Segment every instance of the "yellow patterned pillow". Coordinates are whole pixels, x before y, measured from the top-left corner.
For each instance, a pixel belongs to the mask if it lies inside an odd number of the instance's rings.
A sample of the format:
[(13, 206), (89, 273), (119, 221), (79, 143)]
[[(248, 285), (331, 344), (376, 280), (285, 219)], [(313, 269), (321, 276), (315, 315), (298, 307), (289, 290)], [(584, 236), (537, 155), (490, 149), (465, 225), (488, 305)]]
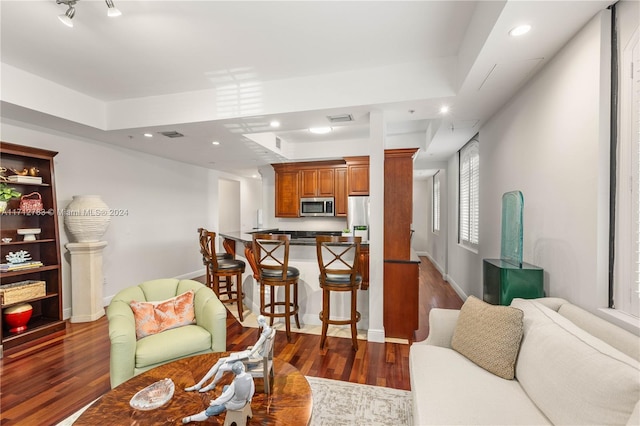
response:
[(490, 305), (471, 295), (462, 306), (451, 343), (452, 348), (466, 357), (479, 366), (492, 373), (505, 379), (513, 379), (516, 360), (523, 334), (523, 313), (521, 309), (505, 306)]
[(157, 302), (147, 302), (131, 301), (130, 304), (134, 314), (136, 330), (136, 338), (139, 339), (165, 330), (195, 323), (194, 298), (194, 291), (190, 290), (185, 293), (165, 301)]

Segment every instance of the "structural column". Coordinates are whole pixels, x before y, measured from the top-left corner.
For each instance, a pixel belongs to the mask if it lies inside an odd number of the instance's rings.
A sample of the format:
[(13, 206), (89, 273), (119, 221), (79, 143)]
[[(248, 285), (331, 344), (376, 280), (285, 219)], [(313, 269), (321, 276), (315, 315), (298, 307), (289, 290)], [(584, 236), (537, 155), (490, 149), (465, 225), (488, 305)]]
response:
[(69, 250), (71, 257), (72, 312), (71, 322), (75, 323), (80, 322), (88, 322), (97, 320), (105, 314), (103, 303), (103, 250), (108, 245), (106, 241), (92, 242), (67, 243), (65, 247)]

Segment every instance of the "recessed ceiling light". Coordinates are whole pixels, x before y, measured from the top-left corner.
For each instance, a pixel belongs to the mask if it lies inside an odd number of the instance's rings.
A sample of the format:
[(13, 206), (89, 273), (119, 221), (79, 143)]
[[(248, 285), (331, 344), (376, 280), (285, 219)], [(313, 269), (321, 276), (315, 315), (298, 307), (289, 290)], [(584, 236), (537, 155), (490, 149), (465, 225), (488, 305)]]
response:
[(270, 124), (270, 126), (275, 128), (280, 127), (280, 122), (278, 121), (271, 121)]
[(532, 29), (531, 25), (525, 24), (517, 26), (509, 31), (510, 36), (519, 36), (523, 35), (527, 33)]
[(212, 145), (220, 145), (220, 142), (218, 141), (212, 141)]
[(440, 113), (445, 114), (449, 112), (449, 107), (445, 105), (440, 107)]
[(324, 134), (329, 133), (333, 130), (332, 129), (331, 127), (317, 127), (313, 128), (309, 128), (309, 130), (311, 133), (318, 134)]
[(153, 136), (153, 134), (149, 133), (144, 133), (144, 136), (148, 138), (154, 137)]

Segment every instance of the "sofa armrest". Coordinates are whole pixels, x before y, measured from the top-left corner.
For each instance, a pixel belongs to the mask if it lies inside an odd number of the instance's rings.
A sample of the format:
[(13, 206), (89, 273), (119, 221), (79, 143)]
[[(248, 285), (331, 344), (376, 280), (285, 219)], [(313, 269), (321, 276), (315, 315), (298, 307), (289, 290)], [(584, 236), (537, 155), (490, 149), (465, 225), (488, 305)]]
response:
[(135, 364), (136, 339), (135, 322), (133, 312), (128, 304), (120, 300), (113, 300), (107, 308), (107, 314), (109, 325), (109, 337), (111, 342), (110, 357), (110, 373), (111, 387), (113, 388), (134, 376)]
[(194, 301), (196, 312), (196, 321), (197, 325), (204, 328), (210, 333), (212, 338), (211, 343), (211, 350), (214, 352), (222, 352), (226, 351), (226, 336), (227, 332), (226, 325), (227, 311), (224, 305), (210, 288), (204, 287), (199, 289), (196, 293)]
[(458, 310), (450, 309), (432, 308), (429, 315), (429, 334), (427, 338), (424, 342), (426, 344), (448, 348), (451, 348), (451, 341), (457, 322), (460, 311)]

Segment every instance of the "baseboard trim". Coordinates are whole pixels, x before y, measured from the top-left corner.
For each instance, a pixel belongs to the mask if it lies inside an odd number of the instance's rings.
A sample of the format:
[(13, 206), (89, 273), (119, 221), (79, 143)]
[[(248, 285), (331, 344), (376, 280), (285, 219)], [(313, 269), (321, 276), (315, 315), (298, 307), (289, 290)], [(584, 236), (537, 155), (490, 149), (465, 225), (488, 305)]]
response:
[(460, 298), (464, 301), (468, 298), (467, 294), (461, 288), (450, 275), (447, 274), (443, 276), (443, 279), (449, 283)]
[(367, 341), (371, 342), (384, 343), (385, 341), (385, 334), (384, 330), (373, 329), (369, 329), (367, 332)]

